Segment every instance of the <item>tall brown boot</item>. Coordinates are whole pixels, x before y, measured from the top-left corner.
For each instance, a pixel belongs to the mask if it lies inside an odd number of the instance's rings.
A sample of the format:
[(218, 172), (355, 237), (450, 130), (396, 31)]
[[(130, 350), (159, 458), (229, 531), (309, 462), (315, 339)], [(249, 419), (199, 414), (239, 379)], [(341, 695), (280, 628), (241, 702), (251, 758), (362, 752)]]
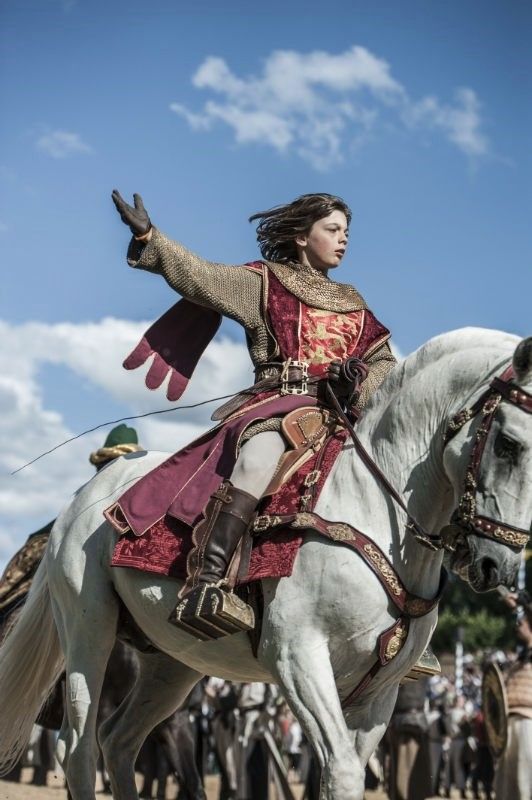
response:
[[(239, 631), (254, 629), (254, 614), (252, 609), (231, 591), (222, 588), (227, 571), (235, 552), (247, 530), (258, 501), (254, 496), (233, 486), (229, 481), (225, 481), (209, 500), (202, 519), (196, 526), (193, 533), (194, 548), (190, 551), (187, 561), (187, 580), (180, 594), (181, 600), (169, 618), (170, 622), (203, 640), (216, 639)], [(234, 579), (227, 582), (231, 590)]]

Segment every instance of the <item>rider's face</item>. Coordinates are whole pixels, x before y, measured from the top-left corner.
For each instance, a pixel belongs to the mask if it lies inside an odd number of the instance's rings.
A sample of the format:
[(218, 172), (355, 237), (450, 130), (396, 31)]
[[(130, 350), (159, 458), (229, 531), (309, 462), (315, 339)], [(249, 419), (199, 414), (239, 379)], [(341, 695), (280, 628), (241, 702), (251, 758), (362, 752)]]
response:
[(341, 210), (334, 210), (331, 214), (315, 222), (308, 234), (295, 238), (300, 263), (307, 264), (324, 271), (338, 266), (346, 251), (348, 240), (348, 225), (346, 215)]

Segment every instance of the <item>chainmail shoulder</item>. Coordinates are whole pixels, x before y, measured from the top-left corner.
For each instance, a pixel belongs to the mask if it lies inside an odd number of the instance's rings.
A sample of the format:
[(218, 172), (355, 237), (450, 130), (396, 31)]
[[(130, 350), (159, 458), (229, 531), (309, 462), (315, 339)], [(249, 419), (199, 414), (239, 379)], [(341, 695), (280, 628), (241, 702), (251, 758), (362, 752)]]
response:
[(319, 269), (297, 263), (285, 264), (270, 262), (265, 262), (276, 277), (289, 291), (308, 306), (315, 308), (337, 312), (344, 313), (360, 310), (367, 308), (365, 301), (356, 289), (348, 284), (342, 284), (331, 280)]

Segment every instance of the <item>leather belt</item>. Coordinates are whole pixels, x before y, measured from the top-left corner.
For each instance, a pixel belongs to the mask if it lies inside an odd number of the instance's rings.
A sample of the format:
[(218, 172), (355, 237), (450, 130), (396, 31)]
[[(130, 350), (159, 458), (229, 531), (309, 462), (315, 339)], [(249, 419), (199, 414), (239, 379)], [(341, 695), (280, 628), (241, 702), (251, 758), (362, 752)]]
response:
[(284, 362), (265, 362), (259, 365), (255, 371), (257, 380), (254, 385), (244, 389), (214, 411), (211, 418), (216, 421), (223, 420), (241, 408), (241, 406), (253, 397), (264, 392), (277, 392), (281, 395), (295, 394), (300, 395), (307, 395), (312, 397), (325, 396), (324, 390), (327, 378), (319, 378), (315, 376), (309, 376), (307, 362), (289, 359)]

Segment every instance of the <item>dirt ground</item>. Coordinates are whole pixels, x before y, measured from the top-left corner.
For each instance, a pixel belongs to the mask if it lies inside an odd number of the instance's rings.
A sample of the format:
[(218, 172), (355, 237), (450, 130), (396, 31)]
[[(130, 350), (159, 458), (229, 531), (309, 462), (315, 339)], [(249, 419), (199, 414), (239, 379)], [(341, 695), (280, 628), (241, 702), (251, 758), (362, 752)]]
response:
[[(7, 782), (0, 780), (0, 800), (66, 800), (67, 795), (63, 785), (62, 775), (53, 779), (49, 774), (49, 787), (33, 787), (26, 782), (31, 780), (33, 770), (29, 769), (23, 769), (22, 778), (25, 783), (17, 784)], [(207, 792), (208, 800), (218, 800), (218, 781), (216, 777), (207, 777)], [(368, 792), (365, 800), (387, 800), (387, 796), (379, 792)], [(302, 787), (293, 784), (292, 788), (296, 798), (300, 798), (302, 794)], [(276, 793), (272, 790), (271, 800), (276, 800)], [(177, 794), (172, 792), (171, 797), (175, 798)], [(108, 795), (101, 794), (102, 800)]]

